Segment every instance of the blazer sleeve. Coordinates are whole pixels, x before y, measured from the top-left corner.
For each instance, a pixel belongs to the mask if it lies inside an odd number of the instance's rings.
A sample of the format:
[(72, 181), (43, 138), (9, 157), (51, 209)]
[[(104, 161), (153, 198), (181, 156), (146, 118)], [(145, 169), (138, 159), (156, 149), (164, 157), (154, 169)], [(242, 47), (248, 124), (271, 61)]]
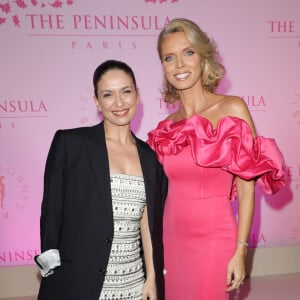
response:
[(43, 252), (50, 249), (59, 249), (59, 242), (63, 216), (65, 180), (64, 177), (66, 161), (65, 147), (65, 143), (63, 139), (62, 131), (57, 131), (53, 139), (48, 155), (45, 168), (44, 179), (44, 190), (41, 211), (40, 225), (41, 245), (41, 251)]
[(40, 268), (42, 276), (45, 277), (53, 273), (53, 269), (60, 266), (59, 243), (63, 217), (64, 197), (64, 191), (65, 181), (64, 177), (66, 161), (66, 151), (65, 142), (63, 138), (62, 131), (57, 131), (53, 139), (48, 155), (45, 168), (44, 179), (44, 191), (41, 209), (40, 226), (41, 250), (41, 254), (35, 257), (35, 261)]

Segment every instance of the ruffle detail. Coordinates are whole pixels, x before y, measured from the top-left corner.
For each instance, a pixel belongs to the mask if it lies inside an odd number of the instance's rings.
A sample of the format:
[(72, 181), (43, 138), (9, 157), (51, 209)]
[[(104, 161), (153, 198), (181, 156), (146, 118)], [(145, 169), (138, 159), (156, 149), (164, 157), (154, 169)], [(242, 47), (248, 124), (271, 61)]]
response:
[(156, 152), (159, 160), (162, 164), (165, 155), (174, 155), (180, 152), (186, 146), (190, 144), (193, 158), (196, 164), (203, 167), (219, 167), (245, 180), (256, 179), (258, 184), (263, 191), (268, 194), (272, 194), (280, 190), (285, 185), (284, 174), (284, 162), (282, 154), (276, 144), (275, 140), (266, 138), (260, 136), (253, 138), (249, 125), (242, 119), (235, 117), (225, 117), (220, 120), (215, 130), (209, 120), (198, 115), (195, 115), (190, 118), (175, 122), (170, 120), (161, 121), (156, 128), (148, 133), (148, 143), (152, 149)]

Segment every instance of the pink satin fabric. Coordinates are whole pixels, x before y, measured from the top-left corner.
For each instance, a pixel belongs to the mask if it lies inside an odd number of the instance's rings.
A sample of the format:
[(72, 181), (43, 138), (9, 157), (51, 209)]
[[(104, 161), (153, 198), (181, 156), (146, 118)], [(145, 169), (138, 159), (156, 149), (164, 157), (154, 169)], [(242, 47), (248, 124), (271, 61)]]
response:
[(237, 226), (230, 200), (236, 197), (235, 176), (247, 179), (258, 178), (258, 182), (264, 191), (268, 193), (273, 193), (277, 191), (284, 185), (283, 158), (274, 141), (261, 137), (253, 138), (248, 124), (239, 118), (229, 117), (221, 119), (215, 129), (208, 120), (198, 115), (194, 116), (188, 119), (176, 122), (167, 120), (160, 122), (157, 128), (149, 133), (148, 143), (156, 152), (169, 179), (168, 192), (164, 210), (163, 231), (165, 262), (165, 268), (166, 300), (182, 299), (197, 300), (228, 300), (229, 296), (226, 291), (226, 278), (228, 263), (236, 248), (237, 232)]
[[(285, 183), (283, 166), (284, 162), (282, 154), (276, 144), (275, 140), (260, 136), (253, 138), (249, 125), (242, 119), (235, 117), (224, 117), (218, 123), (215, 130), (209, 120), (198, 115), (195, 115), (190, 118), (175, 122), (168, 120), (161, 121), (156, 128), (148, 133), (148, 143), (156, 152), (161, 163), (163, 163), (164, 156), (169, 155), (175, 155), (188, 145), (191, 147), (191, 154), (196, 164), (203, 167), (208, 167), (221, 168), (246, 180), (258, 178), (257, 182), (260, 187), (265, 193), (272, 194), (278, 191), (283, 187)], [(236, 193), (233, 193), (232, 197), (236, 197)]]

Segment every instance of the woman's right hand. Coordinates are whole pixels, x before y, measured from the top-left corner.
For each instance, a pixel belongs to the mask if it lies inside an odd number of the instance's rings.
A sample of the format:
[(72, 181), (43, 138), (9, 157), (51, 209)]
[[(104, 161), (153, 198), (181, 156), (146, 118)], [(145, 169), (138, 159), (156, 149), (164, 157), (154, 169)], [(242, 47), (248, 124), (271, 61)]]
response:
[(142, 294), (142, 300), (157, 300), (156, 286), (155, 281), (154, 279), (146, 279), (146, 280), (143, 287)]
[(246, 275), (245, 266), (245, 259), (247, 252), (247, 248), (243, 246), (238, 246), (236, 251), (234, 255), (229, 262), (228, 266), (227, 275), (227, 284), (228, 288), (226, 290), (227, 292), (232, 291), (239, 288), (241, 284), (242, 285)]

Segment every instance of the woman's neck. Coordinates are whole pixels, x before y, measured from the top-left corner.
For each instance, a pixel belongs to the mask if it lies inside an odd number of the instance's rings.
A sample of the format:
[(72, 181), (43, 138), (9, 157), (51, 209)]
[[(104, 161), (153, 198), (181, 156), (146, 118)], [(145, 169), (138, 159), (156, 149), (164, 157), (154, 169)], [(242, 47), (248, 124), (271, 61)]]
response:
[(112, 141), (112, 142), (120, 144), (121, 146), (125, 146), (130, 144), (135, 143), (134, 138), (132, 134), (130, 129), (130, 125), (118, 126), (116, 126), (108, 124), (104, 121), (104, 123), (105, 137), (107, 141)]
[(179, 110), (183, 118), (188, 118), (197, 113), (200, 113), (206, 109), (210, 106), (209, 95), (210, 97), (209, 92), (206, 91), (202, 89), (201, 91), (200, 89), (194, 90), (191, 89), (183, 91), (180, 92), (181, 100), (181, 106)]

